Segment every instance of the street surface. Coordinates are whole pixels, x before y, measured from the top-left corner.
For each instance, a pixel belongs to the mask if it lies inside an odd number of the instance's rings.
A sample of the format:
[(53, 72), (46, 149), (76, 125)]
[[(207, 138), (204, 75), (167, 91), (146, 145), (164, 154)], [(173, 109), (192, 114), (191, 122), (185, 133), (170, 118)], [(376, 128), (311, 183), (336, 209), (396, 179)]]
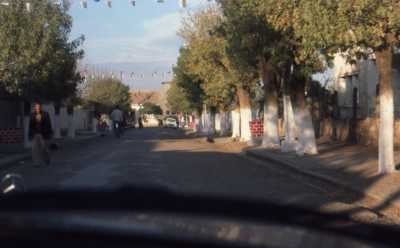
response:
[[(99, 137), (66, 148), (62, 147), (52, 154), (52, 163), (50, 167), (34, 167), (30, 161), (23, 161), (1, 173), (13, 172), (23, 176), (27, 188), (31, 190), (46, 189), (64, 189), (80, 187), (99, 189), (133, 185), (162, 187), (177, 192), (210, 194), (237, 197), (249, 197), (287, 204), (292, 204), (330, 211), (338, 211), (356, 209), (354, 218), (361, 221), (368, 222), (385, 223), (390, 221), (368, 210), (363, 209), (352, 203), (349, 195), (336, 189), (288, 171), (276, 165), (250, 159), (239, 154), (239, 149), (228, 149), (219, 143), (213, 144), (207, 143), (204, 138), (196, 138), (185, 136), (181, 130), (158, 128), (148, 128), (143, 130), (135, 129), (128, 130), (119, 140), (111, 135), (105, 137)], [(287, 238), (287, 230), (280, 230), (273, 235), (273, 239), (265, 237), (265, 230), (253, 227), (241, 228), (231, 223), (213, 223), (206, 227), (198, 221), (189, 221), (177, 218), (165, 218), (164, 223), (180, 230), (187, 230), (196, 231), (228, 239), (238, 239), (255, 242), (261, 242), (266, 239), (276, 244)], [(305, 238), (304, 233), (297, 231), (297, 235), (290, 243), (291, 248), (307, 244), (314, 238)], [(125, 222), (133, 219), (151, 223), (158, 223), (160, 221), (146, 215), (135, 215), (134, 217), (120, 216), (119, 221)], [(332, 247), (339, 244), (333, 241)]]

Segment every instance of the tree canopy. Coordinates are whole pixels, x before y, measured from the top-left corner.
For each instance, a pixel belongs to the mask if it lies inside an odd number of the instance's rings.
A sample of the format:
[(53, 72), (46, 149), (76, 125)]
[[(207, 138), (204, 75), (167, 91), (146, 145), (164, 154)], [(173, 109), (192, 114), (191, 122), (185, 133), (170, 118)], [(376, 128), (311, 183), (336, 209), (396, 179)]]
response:
[(84, 95), (84, 99), (87, 104), (94, 104), (99, 112), (110, 112), (117, 104), (123, 111), (130, 111), (130, 106), (131, 100), (129, 92), (129, 87), (118, 80), (109, 78), (109, 79), (96, 80), (88, 82), (88, 86)]
[(191, 72), (188, 67), (188, 62), (190, 58), (189, 51), (187, 48), (180, 48), (180, 54), (178, 58), (177, 65), (173, 68), (174, 74), (174, 79), (176, 83), (177, 87), (181, 88), (182, 91), (190, 104), (190, 108), (198, 112), (201, 112), (203, 106), (203, 102), (205, 93), (201, 86), (203, 82), (201, 78)]
[(141, 112), (147, 114), (162, 115), (163, 113), (163, 112), (160, 106), (156, 104), (150, 102), (147, 102), (143, 103), (143, 109), (141, 109)]
[[(45, 0), (30, 1), (24, 0), (10, 1), (8, 6), (1, 6), (0, 11), (0, 62), (0, 79), (1, 85), (7, 92), (23, 97), (28, 100), (39, 99), (53, 101), (60, 101), (74, 94), (76, 89), (76, 85), (81, 82), (82, 79), (77, 71), (77, 60), (83, 57), (83, 52), (79, 48), (84, 39), (81, 38), (71, 41), (69, 36), (71, 31), (72, 23), (72, 19), (67, 12), (68, 8)], [(25, 8), (28, 1), (31, 5), (31, 11)]]
[(179, 33), (184, 40), (189, 53), (189, 58), (188, 69), (194, 74), (201, 78), (203, 82), (201, 85), (205, 94), (204, 101), (208, 106), (223, 109), (229, 108), (234, 100), (235, 94), (236, 72), (235, 74), (226, 53), (226, 39), (212, 34), (222, 21), (222, 14), (218, 8), (214, 7), (209, 7), (190, 16), (183, 22), (183, 27)]
[(170, 85), (170, 87), (167, 92), (167, 101), (169, 109), (174, 113), (181, 112), (190, 112), (188, 113), (195, 111), (195, 109), (192, 109), (192, 106), (188, 98), (182, 88), (178, 87), (177, 83), (173, 81)]

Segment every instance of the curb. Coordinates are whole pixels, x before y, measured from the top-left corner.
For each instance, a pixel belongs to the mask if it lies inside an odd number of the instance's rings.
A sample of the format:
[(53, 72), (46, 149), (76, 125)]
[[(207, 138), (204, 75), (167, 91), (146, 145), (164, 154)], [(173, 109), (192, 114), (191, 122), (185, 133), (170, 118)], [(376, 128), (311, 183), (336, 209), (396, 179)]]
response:
[(361, 193), (365, 196), (368, 196), (364, 193), (353, 189), (344, 184), (340, 183), (333, 179), (329, 177), (315, 173), (309, 172), (299, 169), (288, 161), (284, 161), (280, 159), (275, 158), (271, 156), (265, 155), (260, 155), (248, 148), (245, 148), (243, 152), (244, 152), (245, 155), (256, 159), (265, 161), (284, 166), (291, 171), (304, 176), (311, 177), (317, 180), (322, 181), (329, 184), (338, 185), (347, 189), (351, 189), (353, 191), (357, 191), (355, 192), (359, 194)]
[[(385, 200), (370, 194), (364, 192), (364, 191), (346, 184), (327, 176), (302, 170), (295, 166), (289, 161), (284, 161), (280, 159), (271, 156), (258, 154), (251, 149), (253, 148), (245, 148), (242, 153), (246, 156), (262, 161), (270, 162), (276, 164), (283, 166), (290, 171), (306, 177), (311, 178), (318, 181), (335, 187), (340, 188), (345, 191), (353, 193), (363, 197), (362, 201), (374, 204), (384, 202)], [(378, 211), (374, 210), (372, 206), (365, 206), (375, 212), (379, 212), (381, 214), (393, 215), (399, 218), (400, 208), (400, 204), (391, 202), (386, 209)]]

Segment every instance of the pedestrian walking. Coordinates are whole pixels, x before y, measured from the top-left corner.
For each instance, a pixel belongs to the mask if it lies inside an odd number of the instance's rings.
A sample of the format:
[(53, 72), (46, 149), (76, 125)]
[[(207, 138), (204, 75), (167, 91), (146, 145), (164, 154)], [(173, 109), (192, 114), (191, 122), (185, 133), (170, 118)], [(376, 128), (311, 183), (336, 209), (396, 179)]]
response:
[(36, 166), (42, 166), (50, 164), (50, 156), (48, 144), (49, 140), (52, 138), (53, 132), (49, 115), (47, 112), (43, 111), (40, 103), (34, 103), (34, 110), (30, 117), (29, 130), (29, 138), (32, 142), (32, 159)]
[(120, 110), (118, 105), (116, 105), (115, 109), (111, 112), (110, 116), (113, 123), (113, 127), (116, 137), (120, 137), (121, 133), (122, 133), (123, 123), (124, 119), (123, 112)]
[(138, 119), (139, 128), (142, 129), (143, 127), (143, 118), (140, 116)]

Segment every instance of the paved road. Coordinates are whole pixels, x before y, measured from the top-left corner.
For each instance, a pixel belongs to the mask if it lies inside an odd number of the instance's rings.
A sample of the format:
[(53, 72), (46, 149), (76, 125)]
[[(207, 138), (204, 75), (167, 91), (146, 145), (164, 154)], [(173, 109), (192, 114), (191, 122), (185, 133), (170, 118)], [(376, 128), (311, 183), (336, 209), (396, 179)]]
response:
[[(130, 185), (144, 185), (165, 187), (171, 190), (189, 193), (193, 192), (238, 197), (249, 197), (263, 199), (283, 203), (301, 205), (319, 209), (338, 211), (348, 209), (359, 209), (344, 192), (340, 192), (333, 188), (289, 172), (275, 165), (248, 159), (239, 155), (236, 148), (229, 149), (219, 144), (207, 144), (204, 139), (185, 137), (181, 131), (169, 129), (146, 129), (140, 130), (134, 129), (126, 132), (120, 140), (111, 136), (102, 138), (100, 137), (54, 152), (51, 167), (39, 168), (33, 167), (31, 161), (25, 161), (11, 168), (7, 172), (19, 173), (24, 177), (27, 188), (32, 189), (62, 189), (78, 187), (108, 188)], [(266, 239), (265, 230), (256, 232), (253, 226), (245, 228), (231, 223), (215, 223), (211, 226), (182, 220), (178, 223), (175, 218), (163, 221), (177, 229), (181, 228), (213, 233), (220, 237), (231, 239), (243, 239), (255, 242), (260, 242)], [(354, 215), (357, 219), (368, 222), (386, 222), (371, 211), (361, 210)], [(290, 243), (292, 247), (304, 246), (315, 239), (298, 232)], [(280, 242), (286, 238), (287, 232), (294, 232), (290, 229), (275, 231), (274, 238), (268, 237), (269, 242)], [(133, 218), (137, 220), (143, 219), (148, 223), (160, 223), (157, 218), (152, 218), (146, 215), (138, 215)], [(131, 221), (131, 217), (121, 216), (120, 221)], [(333, 241), (331, 247), (339, 245)], [(269, 233), (273, 232), (268, 228)]]

